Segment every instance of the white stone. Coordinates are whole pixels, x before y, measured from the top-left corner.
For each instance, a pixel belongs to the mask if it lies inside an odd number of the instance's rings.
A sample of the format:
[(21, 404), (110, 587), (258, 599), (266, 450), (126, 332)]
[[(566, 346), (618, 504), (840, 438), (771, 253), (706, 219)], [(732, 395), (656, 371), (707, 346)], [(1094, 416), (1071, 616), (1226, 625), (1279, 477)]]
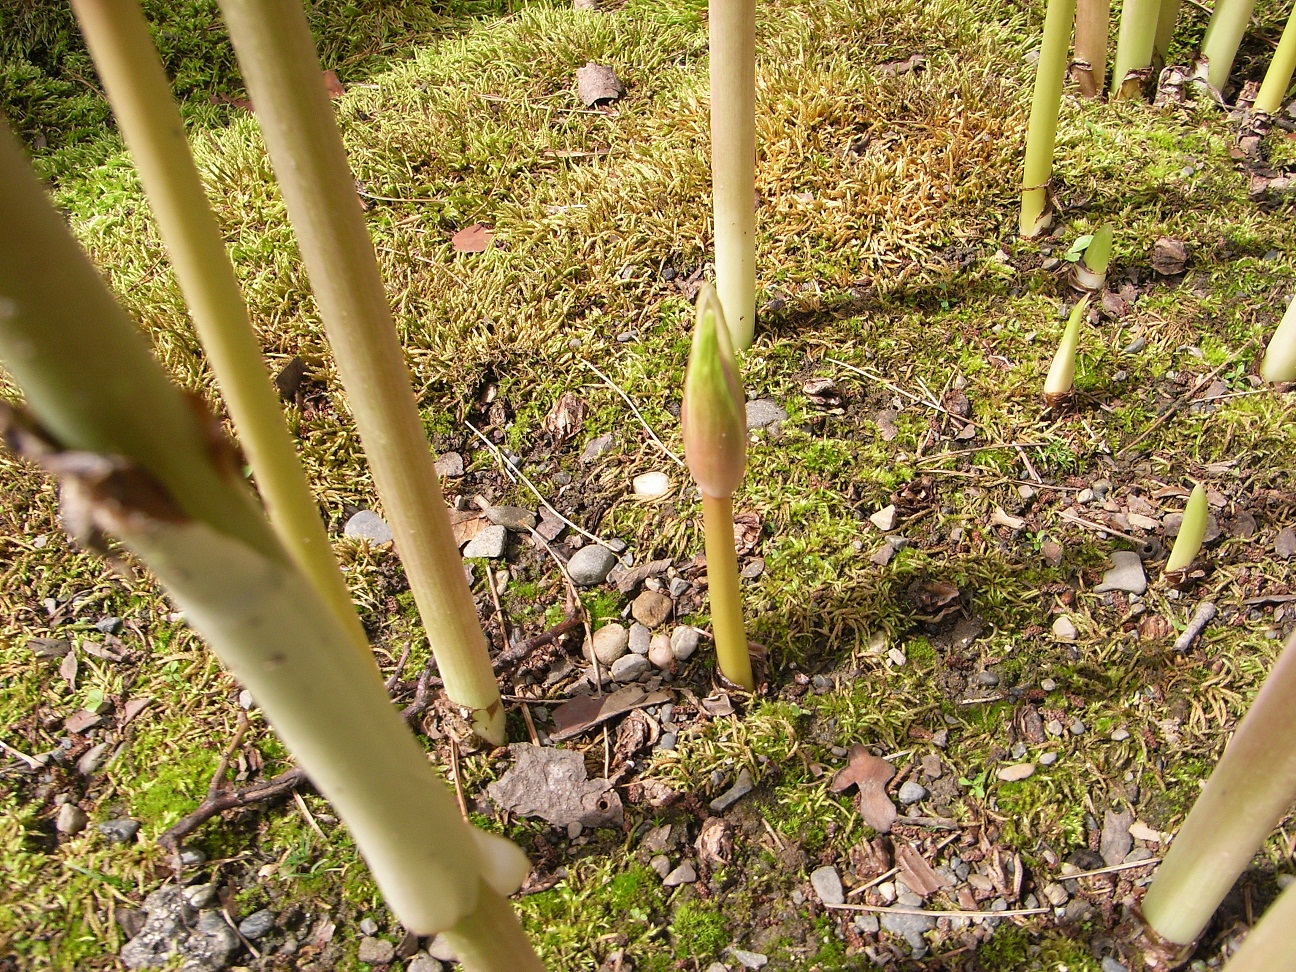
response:
[(664, 495), (670, 491), (670, 480), (666, 473), (659, 471), (653, 471), (637, 475), (632, 482), (632, 487), (635, 495), (647, 499), (656, 498)]

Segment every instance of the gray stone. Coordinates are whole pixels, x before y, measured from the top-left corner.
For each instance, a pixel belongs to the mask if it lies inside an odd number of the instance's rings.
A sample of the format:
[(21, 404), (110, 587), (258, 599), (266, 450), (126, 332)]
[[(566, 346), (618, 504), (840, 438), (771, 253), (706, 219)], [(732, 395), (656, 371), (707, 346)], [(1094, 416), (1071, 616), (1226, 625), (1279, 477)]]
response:
[(666, 854), (657, 854), (651, 858), (649, 866), (653, 870), (663, 879), (672, 871), (669, 858)]
[(568, 573), (574, 583), (580, 586), (590, 586), (601, 584), (618, 562), (617, 555), (600, 544), (589, 544), (576, 551), (567, 564)]
[(584, 448), (580, 457), (580, 461), (585, 464), (591, 463), (612, 448), (614, 441), (613, 436), (609, 433), (590, 440)]
[(1000, 680), (996, 673), (989, 671), (982, 671), (977, 674), (977, 681), (982, 685), (988, 687), (994, 687), (998, 685)]
[(438, 933), (427, 946), (426, 950), (431, 957), (442, 962), (453, 962), (458, 961), (458, 955), (443, 933)]
[(209, 882), (186, 886), (183, 890), (184, 899), (194, 908), (201, 909), (209, 907), (216, 899), (216, 886)]
[(663, 885), (667, 887), (673, 887), (684, 884), (694, 883), (697, 879), (697, 874), (693, 865), (689, 862), (685, 861), (668, 873), (663, 880)]
[(731, 788), (711, 801), (709, 805), (712, 811), (717, 813), (722, 812), (754, 788), (750, 771), (745, 767), (739, 771), (737, 779)]
[(634, 681), (648, 673), (650, 666), (648, 659), (643, 656), (632, 654), (626, 654), (616, 660), (611, 667), (611, 675), (615, 681), (625, 683)]
[(635, 654), (644, 655), (648, 654), (652, 638), (651, 629), (635, 621), (629, 629), (628, 644), (629, 650)]
[(891, 504), (877, 511), (869, 517), (871, 523), (879, 529), (885, 532), (894, 529), (898, 518), (898, 512), (895, 505)]
[(199, 848), (190, 845), (186, 845), (180, 848), (179, 856), (181, 864), (188, 867), (196, 867), (206, 862), (208, 858), (206, 852)]
[(586, 655), (589, 660), (597, 659), (600, 664), (606, 668), (610, 666), (627, 653), (630, 635), (626, 628), (618, 623), (610, 623), (596, 630), (593, 634), (590, 650), (587, 650)]
[(1284, 559), (1290, 559), (1296, 555), (1296, 529), (1288, 527), (1280, 531), (1275, 542), (1275, 554)]
[(360, 943), (357, 954), (358, 961), (369, 964), (383, 964), (388, 963), (395, 957), (395, 947), (393, 943), (384, 939), (369, 937), (363, 937)]
[(935, 928), (936, 924), (935, 919), (929, 916), (886, 912), (881, 914), (880, 921), (881, 927), (890, 933), (902, 936), (913, 949), (926, 948), (926, 944), (922, 937), (924, 933)]
[(77, 761), (77, 772), (84, 776), (90, 776), (100, 769), (104, 762), (111, 747), (109, 743), (100, 743), (87, 750)]
[(537, 523), (536, 515), (526, 509), (510, 506), (491, 506), (484, 509), (485, 516), (493, 523), (517, 532), (527, 532), (535, 527)]
[(673, 751), (676, 747), (678, 739), (677, 733), (673, 732), (664, 732), (659, 739), (656, 748), (663, 751)]
[(1058, 543), (1052, 540), (1045, 540), (1041, 545), (1040, 550), (1041, 556), (1048, 565), (1055, 568), (1061, 565), (1064, 555), (1064, 548)]
[(731, 947), (729, 953), (735, 961), (744, 968), (753, 970), (762, 968), (768, 963), (768, 957), (764, 954)]
[(180, 888), (174, 885), (168, 885), (149, 895), (144, 902), (145, 919), (143, 927), (120, 951), (121, 962), (128, 968), (154, 968), (170, 964), (175, 958), (181, 958), (184, 972), (215, 972), (226, 967), (241, 946), (239, 938), (220, 913), (213, 909), (199, 912), (187, 902)]
[(1046, 692), (1051, 692), (1057, 689), (1057, 683), (1051, 678), (1046, 678), (1041, 681), (1040, 688)]
[(729, 967), (719, 962), (714, 962), (707, 968), (706, 972), (731, 972)]
[(843, 887), (839, 873), (835, 867), (829, 865), (818, 868), (810, 874), (811, 884), (820, 900), (827, 905), (839, 905), (845, 902)]
[(1087, 728), (1083, 721), (1077, 717), (1069, 726), (1069, 730), (1072, 735), (1079, 736), (1084, 734), (1087, 730)]
[(465, 469), (462, 456), (455, 452), (449, 452), (440, 456), (435, 463), (435, 471), (440, 478), (459, 478), (464, 475)]
[(406, 972), (444, 972), (444, 967), (442, 963), (425, 952), (420, 951), (411, 959), (406, 968)]
[(506, 527), (497, 524), (493, 524), (483, 528), (464, 548), (463, 553), (464, 558), (485, 558), (496, 559), (503, 556), (507, 535)]
[(671, 634), (671, 647), (676, 661), (685, 661), (696, 651), (699, 641), (699, 634), (696, 628), (689, 626), (678, 626)]
[(1114, 957), (1109, 956), (1102, 959), (1101, 966), (1101, 972), (1128, 972), (1127, 967)]
[(1060, 615), (1054, 621), (1052, 627), (1052, 633), (1057, 640), (1067, 642), (1074, 642), (1078, 636), (1078, 630), (1071, 618), (1065, 615)]
[(1105, 810), (1100, 839), (1100, 853), (1106, 865), (1115, 866), (1122, 864), (1133, 847), (1133, 838), (1130, 832), (1130, 827), (1134, 820), (1133, 810), (1127, 808), (1120, 813), (1110, 810)]
[(1005, 782), (1017, 782), (1025, 780), (1034, 774), (1036, 768), (1033, 763), (1027, 763), (1013, 764), (1002, 766), (996, 771), (997, 778)]
[(903, 805), (910, 805), (919, 802), (927, 797), (928, 793), (927, 789), (921, 785), (911, 780), (907, 780), (900, 788), (898, 794), (898, 800)]
[(1114, 566), (1105, 573), (1102, 582), (1094, 588), (1095, 593), (1104, 593), (1110, 591), (1121, 591), (1141, 595), (1146, 591), (1147, 581), (1139, 555), (1132, 551), (1117, 551), (1110, 554)]
[(371, 510), (360, 510), (348, 519), (343, 529), (344, 535), (351, 538), (368, 540), (372, 543), (390, 543), (393, 539), (393, 533), (390, 527), (381, 516)]
[(1053, 882), (1044, 887), (1042, 893), (1044, 897), (1053, 907), (1061, 907), (1066, 904), (1070, 896), (1065, 887), (1061, 883)]
[(374, 936), (378, 932), (379, 927), (376, 921), (370, 917), (365, 917), (360, 921), (358, 926), (360, 931), (363, 936)]
[(1058, 760), (1058, 754), (1054, 752), (1044, 752), (1038, 757), (1038, 761), (1043, 765), (1052, 765)]
[(255, 941), (270, 933), (274, 929), (275, 917), (268, 909), (261, 909), (244, 918), (239, 924), (238, 929), (239, 933), (249, 940)]
[(949, 738), (949, 729), (941, 729), (932, 734), (932, 744), (942, 750), (948, 746)]
[(88, 823), (88, 816), (76, 804), (69, 802), (61, 805), (56, 816), (55, 826), (58, 832), (69, 836), (82, 832)]
[(95, 622), (95, 627), (100, 633), (117, 635), (122, 629), (123, 625), (123, 620), (119, 617), (105, 617)]
[(769, 399), (758, 399), (746, 402), (746, 420), (748, 429), (758, 429), (767, 427), (787, 420), (789, 414), (774, 401)]
[(678, 598), (684, 595), (692, 586), (690, 582), (683, 578), (679, 577), (674, 577), (669, 580), (668, 585), (668, 592), (672, 598)]
[(1111, 734), (1112, 741), (1120, 742), (1129, 739), (1131, 735), (1129, 731), (1124, 727), (1120, 727)]

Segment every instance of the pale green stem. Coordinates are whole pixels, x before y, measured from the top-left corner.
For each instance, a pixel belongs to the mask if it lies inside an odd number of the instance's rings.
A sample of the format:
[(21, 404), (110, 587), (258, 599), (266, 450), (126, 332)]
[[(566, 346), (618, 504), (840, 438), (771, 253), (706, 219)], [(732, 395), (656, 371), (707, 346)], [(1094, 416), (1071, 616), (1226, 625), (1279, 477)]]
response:
[[(484, 879), (500, 894), (514, 889), (527, 868), (516, 846), (465, 826), (452, 797), (397, 712), (370, 660), (354, 650), (354, 640), (312, 582), (296, 567), (259, 511), (236, 468), (225, 461), (201, 415), (167, 379), (136, 328), (116, 304), (41, 190), (8, 130), (0, 130), (0, 360), (22, 389), (31, 412), (57, 449), (78, 453), (42, 457), (61, 470), (68, 496), (79, 498), (79, 518), (122, 538), (146, 563), (241, 683), (247, 686), (310, 778), (346, 822), (396, 915), (411, 931), (428, 935), (452, 927), (479, 906), (478, 887)], [(516, 964), (494, 966), (491, 972), (514, 972)]]
[(1291, 714), (1292, 701), (1296, 696), (1296, 635), (1287, 643), (1175, 839), (1140, 907), (1148, 925), (1162, 938), (1183, 946), (1196, 940), (1235, 881), (1296, 800), (1296, 721)]
[(131, 152), (180, 284), (274, 526), (284, 546), (320, 590), (365, 657), (373, 658), (283, 417), (224, 244), (185, 137), (183, 123), (137, 0), (73, 0), (72, 4), (121, 131)]
[(1075, 278), (1077, 283), (1085, 289), (1094, 292), (1099, 291), (1104, 287), (1113, 247), (1113, 232), (1110, 224), (1103, 224), (1093, 235), (1090, 243), (1075, 266)]
[(1166, 64), (1169, 50), (1177, 24), (1182, 0), (1161, 0), (1154, 43), (1154, 63), (1162, 66)]
[(1161, 0), (1125, 0), (1119, 25), (1112, 81), (1112, 93), (1114, 98), (1134, 98), (1142, 96), (1146, 72), (1150, 69), (1161, 10)]
[(1076, 12), (1074, 49), (1077, 63), (1076, 69), (1077, 81), (1082, 95), (1091, 98), (1099, 96), (1103, 91), (1106, 69), (1111, 0), (1078, 0)]
[(1202, 43), (1201, 58), (1197, 70), (1198, 77), (1204, 77), (1215, 91), (1222, 91), (1227, 82), (1237, 51), (1247, 27), (1254, 7), (1255, 0), (1217, 0)]
[(1181, 570), (1188, 567), (1195, 558), (1200, 550), (1208, 523), (1209, 512), (1206, 492), (1199, 482), (1194, 488), (1185, 507), (1182, 522), (1174, 545), (1165, 565), (1165, 572)]
[(1286, 310), (1267, 347), (1266, 352), (1259, 369), (1261, 377), (1270, 382), (1289, 382), (1296, 381), (1296, 297), (1288, 303)]
[(1023, 237), (1032, 237), (1045, 229), (1050, 221), (1047, 212), (1047, 188), (1051, 177), (1054, 147), (1072, 25), (1076, 8), (1076, 0), (1049, 0), (1043, 31), (1043, 37), (1028, 127), (1023, 176), (1023, 188), (1019, 232)]
[(712, 0), (709, 11), (713, 207), (716, 258), (716, 286), (734, 349), (741, 353), (753, 343), (755, 315), (755, 0)]
[(1047, 376), (1044, 388), (1044, 394), (1047, 399), (1056, 400), (1063, 398), (1071, 393), (1074, 381), (1075, 364), (1078, 348), (1080, 327), (1088, 307), (1089, 299), (1086, 294), (1072, 310)]
[(707, 562), (707, 573), (713, 631), (719, 668), (726, 678), (750, 691), (756, 690), (744, 625), (735, 545), (732, 497), (713, 497), (702, 491), (704, 537)]
[(476, 909), (445, 933), (461, 964), (469, 972), (543, 972), (543, 966), (532, 949), (523, 932), (512, 909), (500, 894), (483, 882), (478, 898)]
[(1289, 17), (1253, 106), (1255, 111), (1273, 115), (1278, 112), (1287, 93), (1293, 74), (1296, 70), (1296, 9)]
[(1241, 946), (1224, 967), (1224, 972), (1296, 972), (1296, 886), (1289, 886), (1267, 909), (1247, 935)]
[(297, 0), (222, 0), (221, 7), (293, 224), (321, 314), (372, 472), (449, 698), (470, 710), (474, 730), (497, 745), (504, 740), (503, 706), (463, 568), (373, 250), (304, 12)]

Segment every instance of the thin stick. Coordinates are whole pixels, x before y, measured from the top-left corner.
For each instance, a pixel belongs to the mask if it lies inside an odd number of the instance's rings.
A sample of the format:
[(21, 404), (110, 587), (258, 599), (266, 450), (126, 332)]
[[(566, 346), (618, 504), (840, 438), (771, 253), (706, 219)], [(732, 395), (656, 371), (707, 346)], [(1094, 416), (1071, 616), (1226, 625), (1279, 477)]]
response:
[(1067, 881), (1119, 872), (1157, 864), (1161, 862), (1162, 858), (1151, 858), (1144, 860), (1124, 863), (1091, 870), (1068, 873), (1059, 873), (1056, 878), (1060, 881)]
[(240, 745), (249, 727), (249, 723), (245, 711), (238, 710), (236, 730), (229, 744), (224, 751), (212, 776), (207, 793), (207, 799), (214, 799), (223, 789), (224, 780), (234, 753)]
[(540, 746), (540, 741), (528, 705), (524, 703), (521, 707), (522, 714), (527, 728), (529, 737), (533, 745)]
[(1172, 402), (1165, 412), (1142, 433), (1129, 443), (1117, 451), (1116, 458), (1120, 457), (1132, 449), (1169, 421), (1183, 405), (1193, 400), (1197, 393), (1220, 374), (1246, 352), (1242, 352), (1222, 364), (1197, 382), (1191, 391)]
[(1174, 650), (1182, 652), (1188, 650), (1208, 624), (1217, 615), (1217, 609), (1214, 603), (1207, 601), (1199, 605), (1193, 617), (1180, 636), (1174, 644)]
[(846, 896), (853, 896), (861, 893), (881, 883), (900, 872), (901, 868), (894, 867), (865, 884), (863, 884), (851, 889)]
[(298, 790), (294, 789), (292, 795), (298, 809), (313, 831), (323, 840), (327, 842), (327, 838), (307, 806), (303, 798)]
[(1047, 444), (1027, 442), (989, 443), (985, 445), (958, 450), (944, 452), (918, 458), (916, 462), (922, 464), (939, 461), (949, 458), (973, 454), (985, 451), (1032, 448), (1047, 448)]
[(1067, 511), (1062, 511), (1059, 515), (1060, 519), (1097, 531), (1116, 535), (1140, 545), (1144, 543), (1144, 539), (1136, 537), (1123, 532), (1118, 529), (1081, 518)]
[(452, 734), (450, 738), (451, 752), (451, 774), (453, 778), (454, 791), (461, 815), (465, 822), (469, 820), (467, 807), (461, 779), (459, 746), (456, 738)]
[(684, 461), (665, 445), (650, 426), (629, 396), (605, 374), (586, 359), (581, 362), (591, 370), (621, 397), (626, 403), (652, 440), (657, 446), (679, 466), (685, 466)]
[(27, 764), (31, 769), (36, 770), (44, 768), (44, 764), (40, 760), (23, 753), (5, 742), (0, 741), (0, 748)]
[(893, 906), (878, 906), (854, 904), (825, 904), (826, 909), (843, 910), (936, 917), (955, 917), (973, 920), (982, 920), (1048, 914), (1052, 912), (1051, 908), (1020, 909), (989, 912), (956, 910), (931, 910)]

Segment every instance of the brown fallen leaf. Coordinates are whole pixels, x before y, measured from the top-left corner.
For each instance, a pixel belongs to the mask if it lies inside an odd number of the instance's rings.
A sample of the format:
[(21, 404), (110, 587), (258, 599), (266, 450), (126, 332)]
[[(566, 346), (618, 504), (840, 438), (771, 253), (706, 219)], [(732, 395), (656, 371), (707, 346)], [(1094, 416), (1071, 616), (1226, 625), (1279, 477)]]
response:
[(897, 810), (884, 789), (896, 772), (889, 762), (872, 754), (861, 744), (855, 744), (850, 747), (847, 766), (836, 774), (831, 787), (834, 792), (841, 792), (852, 786), (857, 788), (860, 813), (866, 823), (879, 833), (888, 833), (897, 817)]
[(555, 446), (565, 442), (582, 429), (586, 414), (586, 404), (573, 392), (565, 391), (560, 396), (542, 423), (542, 429), (551, 435)]
[(925, 898), (949, 885), (948, 882), (936, 873), (920, 853), (911, 844), (903, 843), (895, 848), (895, 860), (906, 885), (917, 894)]
[(736, 552), (740, 557), (752, 552), (759, 540), (761, 529), (761, 518), (754, 512), (737, 513), (733, 518)]
[(483, 252), (489, 248), (493, 240), (493, 228), (480, 223), (474, 223), (460, 229), (452, 236), (451, 241), (454, 251), (458, 253), (474, 253)]
[(1151, 258), (1152, 268), (1159, 274), (1166, 276), (1172, 276), (1182, 273), (1185, 269), (1188, 257), (1185, 245), (1182, 241), (1166, 237), (1161, 237), (1155, 241)]
[(617, 728), (613, 751), (619, 762), (623, 764), (631, 760), (640, 752), (655, 743), (660, 733), (659, 725), (639, 710), (634, 710), (625, 718)]
[(825, 407), (839, 406), (842, 401), (842, 395), (831, 378), (816, 378), (808, 381), (803, 385), (803, 392), (814, 404)]
[(701, 863), (728, 863), (733, 850), (733, 842), (731, 829), (723, 817), (711, 817), (703, 822), (695, 846)]
[(573, 750), (548, 748), (522, 743), (508, 747), (515, 759), (514, 765), (497, 781), (488, 786), (487, 793), (501, 808), (525, 817), (540, 817), (558, 826), (566, 826), (574, 822), (591, 827), (618, 825), (622, 822), (623, 810), (620, 797), (607, 779), (588, 779), (583, 755)]
[(879, 430), (879, 434), (884, 441), (890, 441), (895, 438), (899, 431), (896, 422), (898, 415), (898, 409), (884, 409), (877, 414), (875, 421)]
[(950, 582), (939, 580), (916, 580), (906, 588), (906, 594), (921, 618), (926, 621), (934, 623), (958, 608), (961, 594), (960, 589)]
[(470, 541), (488, 525), (489, 521), (478, 511), (462, 511), (452, 509), (448, 511), (453, 535), (457, 545), (461, 547)]
[(607, 696), (579, 696), (553, 710), (552, 717), (556, 731), (550, 735), (554, 741), (565, 741), (596, 725), (637, 708), (668, 702), (671, 698), (670, 693), (664, 691), (646, 692), (637, 686), (629, 685)]

